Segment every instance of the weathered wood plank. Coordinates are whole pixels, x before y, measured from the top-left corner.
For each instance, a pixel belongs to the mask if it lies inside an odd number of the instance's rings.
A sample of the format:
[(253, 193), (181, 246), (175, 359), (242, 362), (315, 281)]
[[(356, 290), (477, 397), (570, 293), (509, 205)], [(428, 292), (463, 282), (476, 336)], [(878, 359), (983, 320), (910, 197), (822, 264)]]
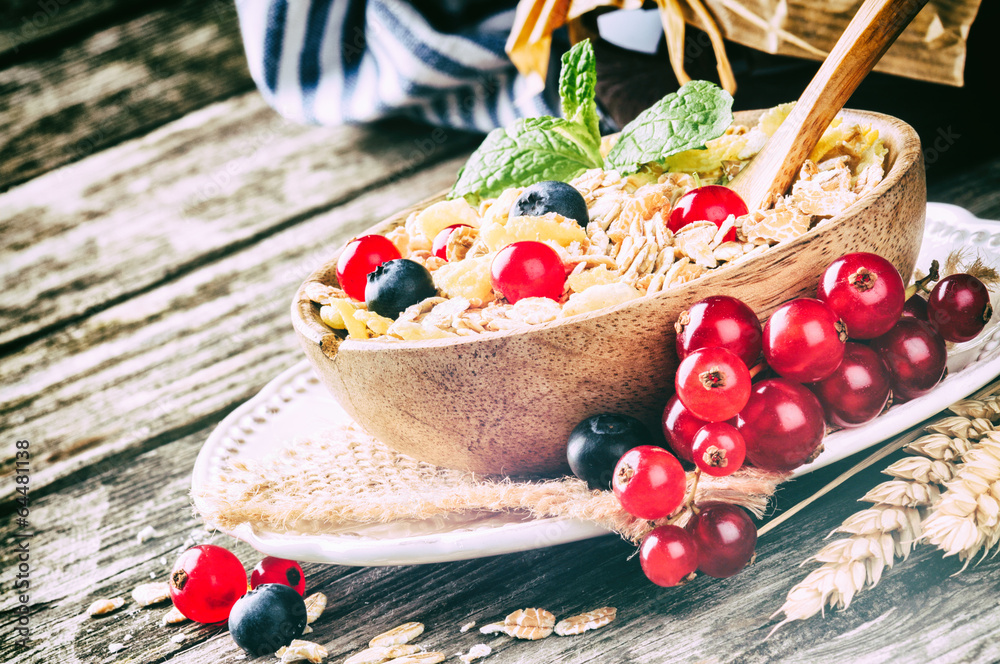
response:
[(0, 5), (0, 56), (16, 56), (29, 46), (39, 41), (103, 20), (110, 21), (119, 13), (133, 4), (123, 0), (9, 0)]
[(479, 138), (397, 122), (365, 127), (307, 127), (289, 124), (268, 108), (256, 91), (204, 108), (151, 133), (35, 179), (0, 196), (0, 286), (5, 294), (0, 311), (0, 347), (101, 309), (295, 223), (299, 219), (337, 205), (378, 185), (450, 156), (468, 151)]
[[(987, 219), (1000, 220), (1000, 156), (993, 156), (969, 170), (929, 180), (928, 193), (928, 200), (950, 203), (964, 207), (980, 218)], [(933, 164), (928, 167), (933, 175)]]
[[(35, 490), (82, 467), (134, 447), (155, 445), (169, 432), (195, 426), (253, 395), (265, 382), (300, 357), (287, 312), (295, 289), (343, 241), (376, 221), (450, 184), (463, 157), (427, 168), (382, 188), (374, 188), (348, 203), (286, 229), (228, 257), (201, 268), (177, 280), (101, 312), (64, 331), (45, 337), (13, 355), (0, 359), (0, 374), (6, 378), (0, 407), (0, 428), (39, 442), (32, 480)], [(13, 447), (2, 447), (3, 473), (12, 470)], [(14, 484), (6, 482), (0, 492), (9, 496)]]
[[(196, 626), (191, 623), (166, 629), (158, 624), (169, 605), (140, 609), (130, 597), (131, 590), (141, 583), (166, 580), (171, 566), (192, 532), (200, 530), (200, 524), (191, 512), (187, 495), (190, 469), (206, 431), (201, 432), (146, 454), (125, 468), (109, 470), (47, 498), (32, 501), (30, 520), (39, 533), (30, 543), (35, 576), (32, 583), (34, 649), (22, 652), (7, 638), (3, 638), (1, 661), (48, 662), (158, 661), (161, 655), (183, 647), (168, 640), (175, 633), (194, 634), (196, 639), (218, 632), (218, 628)], [(99, 598), (124, 597), (128, 605), (117, 614), (93, 620), (84, 613), (91, 602)], [(235, 546), (232, 539), (219, 537), (251, 567), (259, 559), (247, 545)], [(154, 526), (159, 536), (140, 545), (135, 535), (146, 526)], [(115, 641), (129, 646), (117, 658), (110, 655), (107, 646)], [(10, 546), (3, 551), (5, 569), (12, 563)], [(10, 631), (10, 614), (4, 613), (5, 636)]]
[[(184, 0), (108, 28), (53, 53), (47, 52), (0, 71), (0, 95), (5, 101), (0, 112), (0, 190), (105, 149), (129, 137), (138, 135), (215, 101), (254, 87), (246, 65), (234, 4), (217, 1)], [(94, 8), (97, 3), (79, 1), (62, 8), (57, 0), (49, 0), (62, 13), (79, 6)]]
[[(411, 619), (427, 624), (420, 645), (452, 655), (484, 641), (495, 649), (489, 661), (503, 663), (714, 662), (826, 661), (988, 663), (996, 659), (995, 631), (1000, 628), (1000, 615), (996, 611), (995, 586), (1000, 560), (992, 559), (952, 577), (961, 565), (926, 546), (888, 572), (876, 589), (859, 594), (849, 610), (786, 626), (769, 639), (764, 638), (775, 622), (769, 619), (789, 588), (807, 573), (797, 565), (821, 546), (824, 535), (859, 507), (855, 499), (884, 478), (875, 466), (759, 541), (757, 564), (731, 580), (717, 580), (702, 576), (682, 588), (660, 589), (645, 581), (630, 545), (611, 537), (481, 560), (395, 568), (350, 568), (306, 564), (309, 589), (325, 592), (331, 602), (309, 638), (327, 646), (333, 663), (361, 649), (374, 634)], [(222, 629), (188, 624), (168, 629), (157, 625), (166, 608), (138, 609), (132, 607), (96, 621), (80, 615), (95, 598), (123, 596), (153, 575), (162, 580), (195, 524), (186, 497), (190, 469), (208, 427), (116, 466), (95, 471), (84, 480), (33, 502), (32, 519), (42, 529), (32, 545), (39, 574), (35, 588), (37, 648), (21, 654), (7, 639), (0, 646), (0, 658), (15, 662), (162, 662), (199, 664), (234, 661), (238, 649)], [(618, 619), (605, 629), (579, 636), (527, 642), (457, 630), (470, 619), (482, 626), (517, 608), (539, 605), (563, 616), (604, 605), (618, 607)], [(850, 465), (851, 459), (784, 487), (782, 504), (792, 504)], [(234, 549), (248, 568), (260, 557), (247, 547), (219, 534), (213, 542)], [(144, 545), (136, 544), (135, 533), (150, 524), (162, 534)], [(0, 535), (8, 542), (14, 526), (9, 520), (0, 524)], [(106, 650), (113, 641), (129, 645), (114, 658)], [(13, 559), (10, 547), (2, 550), (0, 560), (6, 569)], [(179, 645), (168, 639), (179, 631), (189, 638)]]

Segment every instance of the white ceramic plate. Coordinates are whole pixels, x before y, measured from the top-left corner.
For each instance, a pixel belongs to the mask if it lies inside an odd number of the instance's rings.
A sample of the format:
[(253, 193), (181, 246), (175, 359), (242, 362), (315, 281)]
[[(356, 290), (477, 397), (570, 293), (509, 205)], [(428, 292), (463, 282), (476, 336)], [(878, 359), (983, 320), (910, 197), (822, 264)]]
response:
[[(375, 525), (321, 534), (277, 533), (242, 525), (228, 532), (266, 554), (297, 560), (359, 566), (411, 564), (452, 561), (522, 551), (590, 538), (609, 532), (588, 522), (562, 518), (530, 519), (508, 514), (485, 513), (469, 516)], [(192, 485), (195, 491), (217, 474), (224, 464), (236, 458), (256, 458), (278, 449), (283, 442), (305, 436), (348, 417), (315, 377), (304, 360), (273, 379), (259, 394), (233, 411), (214, 430), (202, 448), (194, 467)], [(1000, 372), (1000, 328), (995, 317), (977, 339), (953, 348), (948, 363), (949, 375), (935, 390), (921, 398), (894, 407), (867, 426), (832, 433), (825, 441), (825, 451), (814, 462), (796, 470), (796, 476), (821, 468), (900, 433), (991, 382)], [(978, 252), (987, 262), (1000, 266), (1000, 222), (980, 220), (957, 206), (930, 203), (928, 207), (926, 229), (917, 268), (925, 269), (933, 258), (942, 262), (952, 250), (963, 247)]]

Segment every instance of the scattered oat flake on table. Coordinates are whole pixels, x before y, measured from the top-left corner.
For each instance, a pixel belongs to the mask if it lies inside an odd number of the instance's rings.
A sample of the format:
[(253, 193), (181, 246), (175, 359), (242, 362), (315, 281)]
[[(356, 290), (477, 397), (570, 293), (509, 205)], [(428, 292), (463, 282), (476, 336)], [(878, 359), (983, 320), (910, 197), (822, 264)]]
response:
[(142, 544), (152, 539), (156, 538), (160, 535), (153, 526), (148, 525), (137, 533), (136, 537), (139, 544)]
[(434, 652), (423, 652), (405, 656), (390, 660), (387, 664), (437, 664), (444, 661), (447, 657), (441, 652), (432, 651)]
[(546, 610), (534, 608), (516, 610), (508, 615), (504, 622), (507, 634), (519, 639), (530, 640), (539, 640), (547, 637), (552, 633), (555, 622), (554, 615)]
[(421, 635), (424, 631), (425, 627), (422, 623), (416, 622), (409, 622), (398, 626), (373, 638), (369, 643), (369, 647), (384, 646), (389, 646), (399, 644), (404, 644)]
[(419, 651), (419, 647), (405, 644), (400, 644), (393, 646), (382, 646), (370, 647), (352, 656), (345, 661), (344, 664), (380, 664), (404, 655), (411, 654)]
[(302, 634), (304, 635), (310, 633), (314, 631), (312, 627), (311, 626), (307, 624), (304, 628)]
[(328, 655), (328, 651), (324, 647), (317, 643), (296, 639), (291, 642), (287, 647), (284, 647), (275, 653), (283, 664), (305, 660), (313, 664), (318, 664), (324, 660)]
[(500, 633), (507, 634), (507, 626), (503, 623), (492, 623), (483, 626), (479, 629), (480, 633), (487, 635), (491, 634)]
[(324, 610), (327, 604), (327, 597), (322, 593), (314, 593), (305, 599), (307, 615), (307, 624), (311, 624), (317, 620)]
[(483, 658), (491, 654), (492, 648), (485, 644), (476, 644), (469, 649), (468, 653), (459, 655), (459, 659), (466, 664), (468, 664), (475, 660)]
[(344, 664), (382, 664), (391, 660), (396, 660), (397, 658), (418, 653), (420, 649), (418, 646), (409, 644), (395, 644), (397, 645), (371, 647), (354, 655), (344, 662)]
[(178, 624), (188, 620), (176, 607), (172, 607), (162, 618), (162, 625), (168, 625)]
[(95, 601), (88, 607), (87, 612), (89, 616), (94, 617), (107, 614), (111, 612), (115, 611), (123, 606), (126, 601), (122, 598), (114, 598), (112, 599), (99, 599)]
[(186, 635), (182, 633), (179, 633), (172, 636), (170, 640), (175, 643), (179, 644), (186, 640)]
[(462, 633), (466, 633), (473, 627), (476, 625), (476, 621), (470, 621), (461, 626), (459, 631)]
[(132, 598), (142, 607), (148, 607), (169, 600), (170, 596), (168, 583), (164, 582), (139, 584), (132, 592)]
[(580, 634), (586, 631), (597, 629), (606, 625), (613, 621), (616, 617), (617, 609), (613, 607), (603, 607), (559, 621), (555, 626), (554, 631), (557, 635), (563, 636), (567, 636)]
[(114, 654), (126, 648), (126, 645), (122, 643), (111, 643), (108, 647), (109, 653)]

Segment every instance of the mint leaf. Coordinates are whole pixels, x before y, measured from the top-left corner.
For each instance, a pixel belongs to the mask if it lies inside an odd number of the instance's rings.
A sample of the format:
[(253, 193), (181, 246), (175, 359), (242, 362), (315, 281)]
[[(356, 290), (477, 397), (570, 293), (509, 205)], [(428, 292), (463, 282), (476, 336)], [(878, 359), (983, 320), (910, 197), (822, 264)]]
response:
[(732, 110), (733, 96), (708, 81), (692, 81), (681, 87), (677, 92), (669, 94), (641, 114), (623, 129), (616, 144), (607, 156), (605, 168), (616, 170), (625, 175), (638, 171), (644, 164), (662, 161), (669, 156), (686, 150), (704, 147), (706, 142), (723, 134), (733, 121)]
[(507, 188), (525, 186), (544, 180), (568, 181), (585, 170), (603, 166), (603, 159), (600, 152), (600, 138), (596, 101), (596, 63), (589, 39), (579, 43), (563, 56), (559, 84), (564, 118), (542, 117), (518, 120), (511, 127), (493, 130), (463, 167), (450, 193), (451, 198), (464, 197), (474, 204), (480, 199), (497, 196)]
[(562, 56), (559, 84), (562, 112), (565, 119), (582, 124), (599, 144), (600, 140), (599, 123), (595, 99), (596, 93), (596, 62), (592, 46), (589, 39), (580, 42)]
[(586, 128), (581, 124), (560, 118), (540, 117), (517, 120), (511, 127), (494, 129), (464, 165), (450, 193), (451, 198), (464, 197), (474, 203), (483, 198), (495, 197), (508, 188), (528, 185), (545, 180), (567, 181), (588, 169), (600, 167), (602, 163), (599, 148)]

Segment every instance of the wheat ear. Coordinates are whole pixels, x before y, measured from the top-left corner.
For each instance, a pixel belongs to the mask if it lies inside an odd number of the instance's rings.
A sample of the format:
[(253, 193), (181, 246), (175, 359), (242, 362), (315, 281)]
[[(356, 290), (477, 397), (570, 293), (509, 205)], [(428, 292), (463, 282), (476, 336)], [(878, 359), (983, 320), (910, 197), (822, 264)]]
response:
[(966, 562), (963, 570), (981, 550), (983, 557), (1000, 542), (1000, 432), (992, 431), (987, 433), (964, 454), (963, 461), (953, 480), (946, 484), (947, 489), (939, 502), (923, 524), (923, 536), (925, 540), (943, 550), (946, 556), (957, 555)]
[[(849, 517), (833, 533), (846, 533), (849, 537), (831, 542), (805, 562), (815, 561), (823, 564), (790, 590), (784, 604), (772, 617), (784, 614), (785, 618), (771, 630), (771, 634), (782, 626), (795, 620), (803, 620), (825, 611), (825, 607), (847, 608), (857, 593), (878, 584), (886, 567), (891, 568), (897, 558), (905, 559), (922, 535), (922, 516), (941, 499), (939, 486), (950, 482), (955, 478), (959, 461), (973, 448), (968, 438), (980, 438), (993, 428), (991, 422), (983, 417), (970, 419), (956, 415), (939, 420), (926, 428), (930, 433), (905, 444), (904, 449), (914, 455), (895, 462), (882, 472), (894, 478), (875, 487), (859, 500), (874, 505)], [(892, 444), (887, 449), (894, 451), (900, 445)], [(981, 401), (972, 407), (986, 408)], [(881, 452), (873, 456), (877, 458), (885, 455)]]

